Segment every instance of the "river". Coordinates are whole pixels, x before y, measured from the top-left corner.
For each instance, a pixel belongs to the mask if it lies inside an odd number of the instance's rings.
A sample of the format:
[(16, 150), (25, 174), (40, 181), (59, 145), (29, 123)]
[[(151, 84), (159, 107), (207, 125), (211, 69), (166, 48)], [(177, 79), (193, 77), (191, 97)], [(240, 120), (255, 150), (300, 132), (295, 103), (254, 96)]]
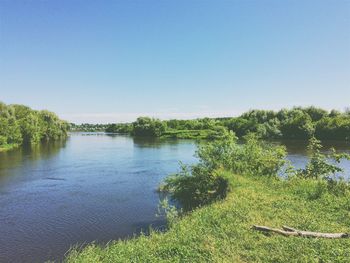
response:
[[(98, 133), (72, 133), (66, 141), (23, 147), (12, 151), (0, 152), (0, 262), (42, 262), (48, 260), (62, 260), (66, 251), (73, 245), (77, 244), (81, 245), (94, 241), (101, 243), (120, 238), (126, 238), (147, 230), (149, 225), (156, 228), (164, 224), (164, 219), (156, 216), (159, 197), (156, 191), (157, 187), (164, 177), (179, 170), (179, 161), (189, 164), (196, 162), (194, 155), (196, 147), (194, 142), (189, 140), (171, 140), (161, 141), (157, 140), (135, 139), (131, 137)], [(305, 145), (298, 142), (287, 142), (289, 158), (299, 168), (306, 163)], [(329, 143), (325, 150), (331, 145), (342, 151), (349, 151), (350, 145), (343, 143)], [(342, 166), (346, 168), (347, 173), (350, 172), (350, 162), (343, 162)]]

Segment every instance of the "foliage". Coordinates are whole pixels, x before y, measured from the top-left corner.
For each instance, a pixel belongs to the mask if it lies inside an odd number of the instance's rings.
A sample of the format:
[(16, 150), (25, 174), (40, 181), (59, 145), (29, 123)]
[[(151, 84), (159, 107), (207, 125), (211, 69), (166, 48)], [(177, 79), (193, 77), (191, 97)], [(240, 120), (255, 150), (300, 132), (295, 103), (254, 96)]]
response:
[(285, 164), (285, 157), (286, 153), (284, 147), (268, 145), (260, 141), (253, 135), (247, 136), (245, 144), (238, 144), (235, 135), (231, 132), (226, 132), (222, 138), (199, 146), (196, 154), (199, 159), (199, 163), (190, 167), (182, 166), (180, 172), (167, 178), (162, 190), (168, 191), (173, 199), (178, 200), (186, 211), (191, 210), (199, 206), (208, 204), (216, 200), (225, 198), (230, 188), (228, 178), (223, 177), (220, 171), (227, 170), (237, 173), (253, 175), (276, 175)]
[(160, 200), (158, 207), (158, 211), (157, 216), (165, 216), (168, 226), (170, 226), (170, 227), (176, 223), (180, 217), (179, 218), (179, 214), (183, 211), (181, 209), (179, 210), (173, 205), (169, 204), (169, 202), (168, 198), (165, 197), (164, 199)]
[(298, 107), (291, 109), (283, 109), (277, 112), (261, 110), (252, 110), (236, 118), (227, 118), (220, 120), (228, 129), (233, 131), (240, 137), (248, 134), (254, 132), (260, 137), (266, 139), (277, 139), (281, 138), (286, 139), (296, 139), (307, 140), (315, 134), (317, 138), (325, 139), (348, 140), (350, 139), (350, 119), (348, 114), (339, 112), (334, 110), (328, 112), (322, 109), (314, 107), (308, 107), (304, 108)]
[(108, 126), (105, 130), (105, 132), (110, 133), (127, 134), (133, 133), (132, 132), (133, 127), (132, 124), (124, 123), (120, 123), (118, 124), (112, 124), (108, 125)]
[(213, 132), (210, 130), (167, 130), (162, 136), (162, 138), (166, 138), (183, 139), (207, 139), (210, 135)]
[(185, 139), (205, 139), (212, 140), (221, 138), (225, 133), (227, 130), (222, 126), (217, 126), (212, 129), (194, 130), (169, 130), (165, 131), (161, 137), (164, 138)]
[[(321, 153), (322, 146), (320, 141), (313, 137), (309, 141), (308, 149), (311, 155), (308, 163), (304, 169), (300, 169), (296, 171), (297, 175), (304, 178), (325, 179), (332, 180), (333, 178), (329, 176), (334, 176), (336, 173), (343, 172), (343, 169), (336, 164), (339, 163), (341, 159), (346, 159), (350, 160), (350, 155), (345, 153), (338, 154), (333, 148), (330, 154), (325, 154)], [(333, 163), (330, 161), (333, 160)]]
[(26, 106), (22, 105), (6, 105), (0, 102), (0, 149), (10, 149), (23, 143), (30, 143), (34, 144), (44, 140), (54, 140), (67, 136), (68, 124), (60, 119), (53, 113), (45, 110), (41, 111), (33, 110)]
[(300, 108), (302, 107), (296, 107), (292, 109), (283, 109), (277, 112), (261, 110), (252, 110), (236, 118), (228, 118), (222, 121), (227, 128), (235, 132), (240, 137), (252, 132), (258, 134), (261, 138), (268, 139), (277, 139), (281, 138), (286, 139), (296, 139), (307, 140), (314, 135), (318, 138), (323, 139), (348, 140), (350, 139), (350, 115), (333, 110), (329, 112), (320, 108), (312, 107)]
[(219, 140), (217, 140), (211, 143), (200, 145), (197, 154), (199, 158), (199, 166), (202, 170), (205, 169), (214, 170), (219, 168), (229, 170), (235, 173), (254, 175), (270, 175), (274, 176), (277, 175), (278, 171), (282, 169), (286, 163), (285, 159), (286, 153), (285, 147), (272, 145), (266, 142), (259, 140), (257, 136), (253, 134), (249, 134), (244, 138), (245, 143), (241, 144), (237, 143), (237, 139), (233, 133), (227, 133), (226, 136)]
[(216, 171), (208, 171), (204, 172), (200, 170), (196, 166), (190, 167), (182, 166), (181, 170), (179, 173), (170, 176), (166, 178), (163, 190), (171, 194), (171, 198), (179, 202), (184, 210), (187, 211), (193, 210), (194, 208), (208, 204), (216, 200), (225, 198), (229, 189), (228, 180)]
[(153, 137), (159, 137), (165, 132), (166, 128), (166, 123), (163, 122), (158, 119), (151, 118), (147, 117), (138, 117), (136, 121), (132, 123), (133, 128), (132, 130), (132, 134), (136, 136)]
[(338, 115), (334, 117), (326, 117), (320, 120), (316, 125), (315, 136), (320, 139), (346, 140), (350, 140), (350, 120), (349, 116), (346, 116)]
[(292, 115), (292, 116), (288, 118), (281, 122), (281, 128), (280, 128), (284, 138), (293, 139), (306, 139), (310, 138), (313, 134), (314, 133), (314, 129), (311, 117), (305, 112), (304, 112), (300, 110), (295, 110)]

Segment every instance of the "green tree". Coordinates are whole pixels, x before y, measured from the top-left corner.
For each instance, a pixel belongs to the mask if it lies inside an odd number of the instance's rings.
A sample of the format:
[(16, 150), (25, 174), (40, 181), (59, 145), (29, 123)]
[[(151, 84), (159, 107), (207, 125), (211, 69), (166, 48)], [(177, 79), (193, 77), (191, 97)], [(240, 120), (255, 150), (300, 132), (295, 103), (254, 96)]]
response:
[(313, 135), (314, 131), (314, 126), (311, 117), (307, 114), (300, 110), (296, 109), (294, 109), (290, 114), (291, 114), (291, 116), (281, 123), (281, 127), (280, 129), (282, 133), (284, 138), (293, 139), (308, 139)]
[(0, 147), (19, 145), (23, 143), (37, 143), (44, 139), (51, 140), (55, 140), (59, 138), (66, 137), (68, 128), (68, 124), (60, 119), (53, 113), (46, 111), (41, 111), (41, 112), (33, 110), (26, 106), (22, 105), (5, 105), (4, 103), (0, 103)]
[(136, 136), (142, 136), (159, 137), (165, 132), (166, 128), (166, 123), (163, 122), (158, 119), (151, 118), (147, 117), (139, 117), (133, 124), (133, 134)]

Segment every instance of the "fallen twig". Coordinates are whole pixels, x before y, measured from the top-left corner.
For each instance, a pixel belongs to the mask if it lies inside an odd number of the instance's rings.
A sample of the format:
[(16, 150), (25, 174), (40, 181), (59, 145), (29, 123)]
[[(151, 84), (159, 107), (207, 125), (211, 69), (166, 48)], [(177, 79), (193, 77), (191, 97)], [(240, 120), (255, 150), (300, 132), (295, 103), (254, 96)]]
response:
[(323, 233), (317, 232), (303, 231), (292, 228), (287, 226), (283, 226), (282, 229), (271, 228), (266, 226), (263, 226), (253, 225), (253, 229), (258, 231), (267, 232), (272, 232), (283, 235), (284, 236), (299, 236), (303, 237), (324, 238), (329, 238), (333, 239), (338, 238), (350, 238), (350, 233)]

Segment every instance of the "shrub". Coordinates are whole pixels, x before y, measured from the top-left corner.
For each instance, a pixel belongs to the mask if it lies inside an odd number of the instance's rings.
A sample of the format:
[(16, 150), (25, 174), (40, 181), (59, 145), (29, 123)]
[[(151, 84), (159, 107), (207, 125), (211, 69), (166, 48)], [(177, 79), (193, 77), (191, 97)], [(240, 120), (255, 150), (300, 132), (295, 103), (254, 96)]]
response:
[[(306, 178), (321, 179), (326, 179), (329, 181), (333, 180), (332, 176), (339, 172), (343, 172), (343, 169), (338, 166), (339, 162), (343, 159), (350, 159), (350, 155), (345, 153), (338, 154), (333, 148), (330, 154), (325, 154), (321, 153), (322, 146), (320, 141), (313, 137), (309, 141), (308, 150), (311, 154), (310, 158), (308, 163), (304, 169), (297, 169), (296, 174), (300, 177)], [(332, 159), (333, 163), (330, 163)]]
[(211, 143), (200, 146), (197, 152), (200, 161), (200, 165), (209, 169), (213, 169), (222, 168), (236, 173), (254, 175), (277, 175), (279, 171), (283, 168), (286, 163), (285, 157), (286, 153), (285, 147), (281, 146), (276, 146), (260, 140), (253, 134), (245, 135), (245, 143), (241, 145), (237, 143), (237, 139), (233, 133), (226, 133), (224, 137), (220, 140), (215, 141)]
[[(241, 145), (237, 143), (237, 139), (232, 132), (225, 132), (222, 138), (199, 146), (196, 154), (199, 159), (199, 163), (191, 166), (186, 166), (182, 165), (179, 173), (170, 176), (166, 178), (163, 190), (168, 191), (173, 199), (178, 200), (185, 210), (191, 210), (199, 206), (205, 205), (219, 199), (225, 198), (230, 189), (229, 178), (232, 172), (253, 175), (277, 175), (278, 171), (284, 166), (286, 152), (284, 147), (270, 145), (260, 141), (253, 135), (247, 136), (245, 144)], [(230, 171), (227, 174), (224, 170)]]
[(171, 198), (177, 201), (181, 204), (184, 211), (189, 211), (197, 207), (208, 204), (216, 200), (225, 198), (229, 189), (228, 179), (223, 176), (223, 174), (218, 171), (201, 171), (198, 166), (189, 167), (185, 166), (182, 166), (181, 171), (174, 175), (169, 176), (165, 181), (165, 185), (163, 189), (171, 194)]
[(133, 129), (133, 135), (137, 136), (152, 137), (159, 137), (165, 132), (166, 128), (166, 123), (163, 122), (157, 119), (150, 118), (146, 117), (139, 117), (136, 121), (132, 123)]
[(238, 145), (237, 151), (233, 154), (232, 159), (232, 165), (231, 170), (236, 173), (264, 176), (277, 176), (279, 171), (285, 166), (286, 162), (286, 150), (284, 146), (276, 146), (260, 140), (253, 134), (245, 136), (245, 143), (242, 145)]

